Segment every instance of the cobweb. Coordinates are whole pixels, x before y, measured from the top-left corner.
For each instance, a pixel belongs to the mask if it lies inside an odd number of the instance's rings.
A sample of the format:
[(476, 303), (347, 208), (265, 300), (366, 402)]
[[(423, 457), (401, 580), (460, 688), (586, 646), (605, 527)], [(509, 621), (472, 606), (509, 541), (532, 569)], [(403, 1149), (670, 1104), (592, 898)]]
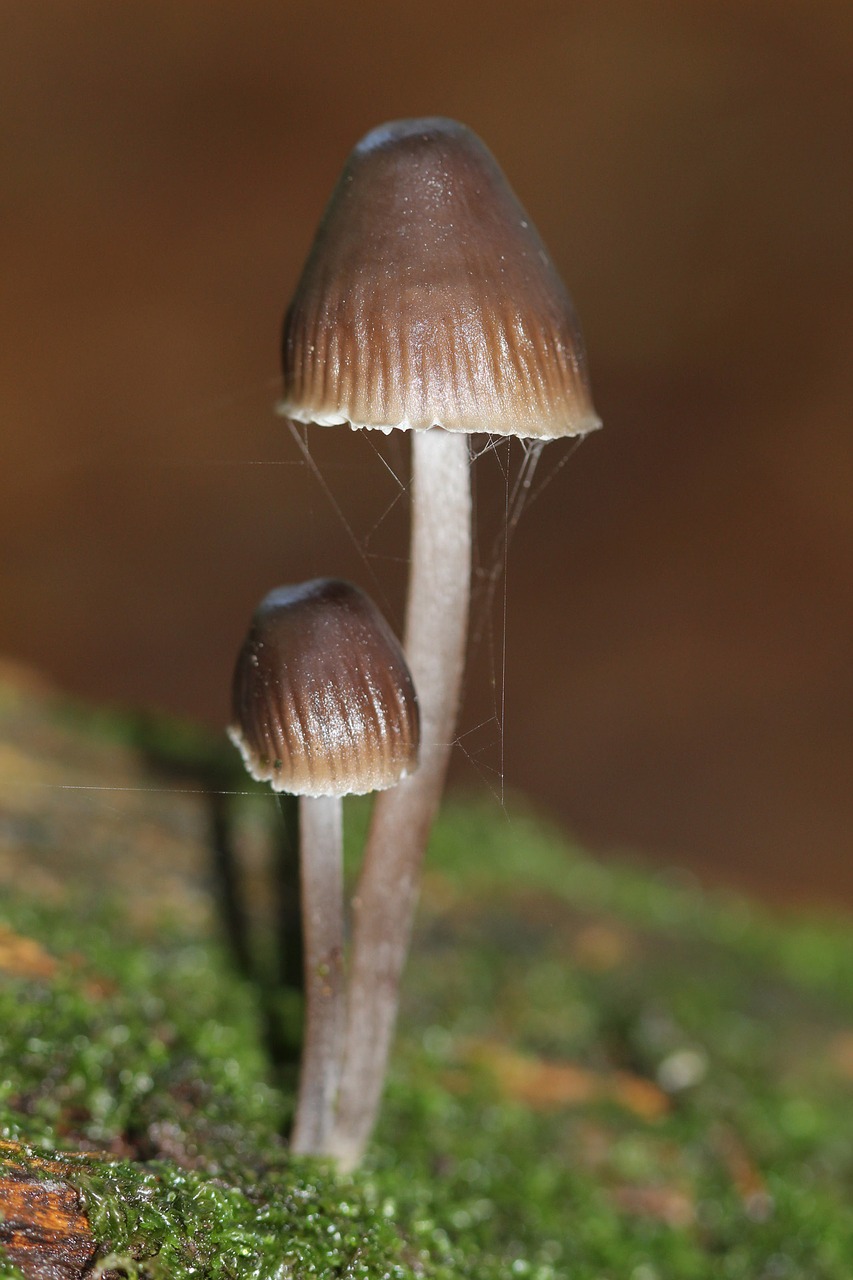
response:
[[(474, 535), (468, 657), (463, 685), (463, 709), (467, 703), (486, 704), (486, 715), (468, 724), (464, 712), (453, 744), (502, 806), (506, 783), (505, 752), (508, 667), (507, 654), (507, 625), (511, 584), (511, 544), (522, 516), (542, 495), (572, 455), (580, 441), (554, 442), (484, 434), (470, 437)], [(376, 469), (387, 474), (389, 492), (370, 522), (358, 529), (346, 509), (346, 498), (320, 464), (312, 447), (317, 434), (330, 430), (288, 423), (297, 452), (359, 559), (368, 588), (400, 634), (402, 630), (401, 602), (390, 600), (384, 570), (390, 560), (407, 565), (406, 542), (400, 543), (398, 527), (395, 531), (397, 554), (384, 549), (382, 535), (387, 525), (410, 506), (409, 442), (405, 433), (392, 433), (391, 439), (376, 431), (363, 430), (352, 433), (373, 456)]]

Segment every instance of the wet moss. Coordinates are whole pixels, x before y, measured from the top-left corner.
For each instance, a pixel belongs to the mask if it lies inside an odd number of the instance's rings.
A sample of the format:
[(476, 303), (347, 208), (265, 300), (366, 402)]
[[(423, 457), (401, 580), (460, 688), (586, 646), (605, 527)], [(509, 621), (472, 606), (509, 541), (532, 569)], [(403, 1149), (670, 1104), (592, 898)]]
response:
[[(635, 868), (596, 864), (532, 818), (461, 806), (448, 808), (433, 843), (395, 1062), (377, 1137), (363, 1170), (346, 1178), (319, 1163), (290, 1158), (284, 1138), (292, 1100), (266, 1059), (261, 996), (210, 937), (172, 923), (157, 930), (131, 925), (123, 903), (93, 904), (91, 885), (49, 904), (17, 893), (4, 903), (3, 983), (0, 989), (0, 1137), (24, 1146), (4, 1158), (36, 1169), (40, 1153), (70, 1152), (65, 1175), (81, 1193), (104, 1268), (143, 1278), (358, 1276), (454, 1280), (525, 1276), (543, 1280), (706, 1280), (848, 1280), (853, 1252), (853, 943), (847, 922), (780, 920), (755, 907)], [(352, 824), (352, 849), (365, 814), (356, 808)]]

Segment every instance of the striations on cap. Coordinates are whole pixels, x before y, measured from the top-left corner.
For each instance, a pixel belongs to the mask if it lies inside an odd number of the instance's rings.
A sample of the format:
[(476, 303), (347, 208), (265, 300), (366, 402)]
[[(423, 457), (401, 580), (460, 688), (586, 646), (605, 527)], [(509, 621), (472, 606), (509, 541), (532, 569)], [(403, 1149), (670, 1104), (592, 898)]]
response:
[(278, 588), (267, 595), (257, 609), (237, 661), (233, 683), (233, 721), (228, 731), (253, 778), (270, 783), (274, 790), (301, 795), (360, 794), (392, 786), (416, 767), (419, 743), (419, 718), (416, 694), (401, 648), (385, 619), (367, 595), (352, 584), (332, 579), (318, 579), (299, 585)]
[(448, 119), (399, 120), (372, 130), (353, 150), (328, 204), (283, 326), (284, 393), (279, 412), (293, 420), (329, 425), (346, 422), (355, 427), (425, 429), (436, 425), (452, 431), (481, 431), (541, 438), (582, 435), (600, 425), (591, 401), (584, 346), (572, 302), (538, 234), (488, 149), (468, 128)]

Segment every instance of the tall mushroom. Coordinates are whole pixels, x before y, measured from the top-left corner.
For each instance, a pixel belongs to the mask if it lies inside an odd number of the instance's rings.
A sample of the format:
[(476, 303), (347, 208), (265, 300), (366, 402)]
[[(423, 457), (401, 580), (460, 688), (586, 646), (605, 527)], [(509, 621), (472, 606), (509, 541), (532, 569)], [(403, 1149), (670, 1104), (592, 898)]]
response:
[(300, 797), (300, 860), (306, 1003), (305, 1031), (292, 1148), (299, 1153), (321, 1154), (328, 1149), (340, 1069), (344, 1026), (342, 820), (342, 797), (392, 787), (416, 766), (419, 740), (418, 704), (409, 670), (394, 634), (372, 601), (354, 585), (328, 578), (273, 590), (259, 605), (237, 660), (233, 684), (233, 722), (228, 731), (253, 778)]
[(391, 122), (372, 131), (353, 150), (331, 197), (285, 319), (283, 341), (284, 391), (280, 413), (299, 422), (413, 432), (411, 555), (404, 647), (419, 694), (422, 722), (421, 766), (416, 774), (376, 803), (357, 894), (345, 1063), (333, 1148), (344, 1166), (357, 1162), (375, 1121), (397, 1008), (397, 993), (408, 944), (423, 853), (442, 789), (457, 716), (467, 632), (471, 554), (471, 513), (468, 434), (477, 431), (536, 439), (583, 435), (600, 425), (591, 403), (583, 342), (570, 298), (538, 234), (490, 153), (469, 129), (448, 119), (432, 118)]

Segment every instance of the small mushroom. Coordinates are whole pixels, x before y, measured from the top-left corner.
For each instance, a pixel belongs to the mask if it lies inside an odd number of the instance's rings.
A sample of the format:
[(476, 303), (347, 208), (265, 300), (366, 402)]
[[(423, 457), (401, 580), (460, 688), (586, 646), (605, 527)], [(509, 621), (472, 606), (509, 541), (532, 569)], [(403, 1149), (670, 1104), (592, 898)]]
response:
[(300, 859), (306, 1002), (305, 1033), (292, 1147), (298, 1153), (324, 1153), (328, 1144), (340, 1071), (344, 1025), (342, 818), (342, 796), (391, 788), (417, 766), (420, 715), (413, 683), (397, 639), (373, 602), (356, 586), (330, 578), (272, 590), (259, 605), (237, 660), (233, 683), (233, 722), (228, 731), (252, 777), (300, 798)]
[(471, 510), (468, 433), (485, 432), (536, 439), (584, 435), (600, 425), (591, 403), (584, 347), (571, 300), (538, 234), (487, 148), (469, 129), (451, 120), (430, 118), (391, 122), (372, 131), (353, 149), (324, 214), (284, 323), (282, 415), (300, 422), (413, 432), (411, 555), (404, 649), (419, 693), (422, 721), (421, 768), (399, 788), (380, 798), (375, 808), (357, 895), (347, 1039), (335, 1150), (344, 1166), (357, 1161), (375, 1120), (397, 1008), (397, 991), (409, 940), (423, 852), (442, 791), (457, 714), (466, 643), (471, 567)]

